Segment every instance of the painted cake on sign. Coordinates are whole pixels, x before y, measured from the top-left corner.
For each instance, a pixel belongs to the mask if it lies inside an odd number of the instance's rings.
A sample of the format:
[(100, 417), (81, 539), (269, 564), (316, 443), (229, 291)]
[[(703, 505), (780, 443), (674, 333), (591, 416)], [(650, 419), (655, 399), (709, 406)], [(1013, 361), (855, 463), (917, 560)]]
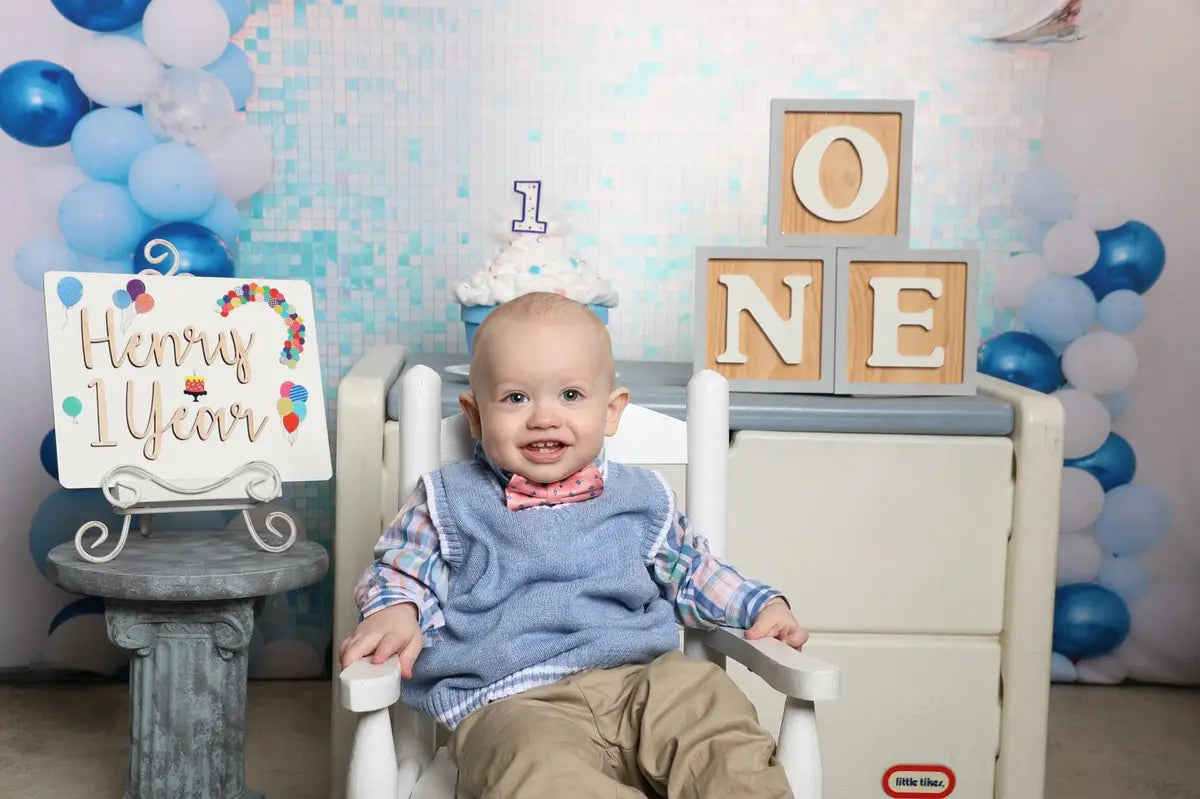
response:
[(494, 308), (521, 295), (537, 292), (554, 292), (587, 305), (607, 324), (608, 309), (618, 305), (618, 297), (609, 279), (601, 277), (596, 267), (571, 252), (565, 227), (561, 223), (540, 221), (536, 205), (527, 208), (523, 218), (512, 223), (511, 232), (501, 236), (501, 249), (489, 262), (455, 286), (455, 297), (462, 307), (462, 318), (466, 328), (468, 354), (473, 354), (473, 341), (476, 329)]

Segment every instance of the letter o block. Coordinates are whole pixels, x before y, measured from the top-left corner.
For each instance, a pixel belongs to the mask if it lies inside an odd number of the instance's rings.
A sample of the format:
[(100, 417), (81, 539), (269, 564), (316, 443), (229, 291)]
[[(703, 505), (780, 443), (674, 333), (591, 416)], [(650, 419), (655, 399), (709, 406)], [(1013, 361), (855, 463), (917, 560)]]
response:
[(907, 245), (911, 193), (912, 101), (804, 100), (775, 99), (771, 104), (771, 150), (768, 243), (773, 246), (854, 246)]
[(716, 370), (730, 381), (731, 390), (786, 393), (828, 393), (833, 391), (834, 319), (836, 252), (831, 248), (696, 248), (695, 333), (694, 368)]
[(890, 249), (838, 249), (835, 374), (835, 393), (867, 395), (964, 395), (976, 392), (975, 354), (978, 346), (976, 311), (977, 253), (973, 251), (916, 250)]

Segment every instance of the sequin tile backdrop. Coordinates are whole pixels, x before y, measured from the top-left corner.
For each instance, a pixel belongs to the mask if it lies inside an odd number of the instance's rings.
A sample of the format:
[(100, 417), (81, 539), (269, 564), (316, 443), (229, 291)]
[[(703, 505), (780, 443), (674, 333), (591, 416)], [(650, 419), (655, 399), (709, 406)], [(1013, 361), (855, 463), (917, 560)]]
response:
[[(464, 341), (450, 289), (456, 279), (483, 263), (496, 249), (494, 235), (521, 212), (513, 180), (542, 179), (545, 205), (570, 225), (578, 251), (614, 279), (622, 300), (610, 323), (619, 357), (684, 360), (690, 354), (693, 249), (700, 244), (765, 244), (770, 98), (900, 98), (916, 100), (911, 240), (913, 247), (981, 248), (986, 299), (992, 268), (1022, 241), (1021, 225), (1008, 200), (1016, 174), (1038, 159), (1047, 73), (1046, 54), (1000, 49), (979, 41), (978, 34), (1006, 14), (1005, 0), (759, 0), (738, 4), (708, 0), (465, 0), (406, 5), (390, 0), (256, 0), (254, 15), (239, 39), (256, 63), (259, 89), (249, 109), (250, 121), (271, 133), (278, 156), (274, 183), (250, 208), (240, 248), (239, 274), (307, 279), (314, 285), (329, 395), (335, 399), (337, 381), (369, 345), (401, 341), (419, 350), (463, 351)], [(316, 540), (330, 541), (331, 487), (311, 486), (289, 496)], [(329, 585), (292, 598), (292, 625), (329, 629)], [(998, 324), (984, 298), (979, 312), (985, 335)]]

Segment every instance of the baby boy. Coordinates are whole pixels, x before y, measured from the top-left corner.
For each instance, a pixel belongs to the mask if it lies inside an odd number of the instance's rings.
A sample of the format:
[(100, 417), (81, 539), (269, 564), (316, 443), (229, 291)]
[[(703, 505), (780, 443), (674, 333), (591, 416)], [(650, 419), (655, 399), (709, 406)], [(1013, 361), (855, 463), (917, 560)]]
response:
[(483, 799), (629, 799), (646, 796), (779, 798), (792, 796), (769, 733), (758, 724), (755, 709), (721, 668), (687, 659), (678, 651), (677, 622), (690, 627), (721, 625), (747, 629), (746, 638), (774, 637), (799, 648), (807, 638), (781, 595), (711, 555), (706, 542), (676, 508), (673, 494), (658, 473), (605, 460), (603, 444), (616, 431), (630, 392), (616, 387), (611, 342), (605, 325), (586, 307), (555, 294), (534, 292), (498, 306), (477, 330), (468, 391), (459, 399), (476, 443), (474, 457), (425, 475), (375, 548), (375, 559), (355, 590), (362, 621), (339, 650), (343, 666), (368, 655), (375, 664), (399, 655), (402, 700), (452, 729), (449, 751), (459, 770), (459, 796)]

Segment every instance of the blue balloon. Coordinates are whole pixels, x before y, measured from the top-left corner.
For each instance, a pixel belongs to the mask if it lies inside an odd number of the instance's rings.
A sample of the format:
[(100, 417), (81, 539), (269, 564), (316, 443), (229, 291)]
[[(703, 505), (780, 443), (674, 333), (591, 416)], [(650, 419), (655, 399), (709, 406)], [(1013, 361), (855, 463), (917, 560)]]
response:
[(113, 32), (123, 30), (141, 21), (150, 0), (51, 0), (55, 8), (71, 22), (85, 29), (98, 32)]
[(1052, 650), (1072, 659), (1096, 657), (1109, 653), (1121, 645), (1130, 632), (1131, 618), (1126, 604), (1117, 594), (1102, 586), (1085, 583), (1075, 583), (1058, 587), (1055, 598)]
[(58, 297), (62, 304), (68, 308), (72, 307), (79, 302), (83, 294), (83, 288), (82, 283), (75, 277), (71, 276), (67, 276), (60, 279), (57, 284), (56, 291)]
[[(235, 268), (234, 256), (224, 241), (212, 231), (200, 225), (190, 222), (172, 222), (160, 226), (150, 231), (137, 246), (134, 253), (136, 271), (151, 269), (164, 273), (170, 270), (175, 260), (174, 252), (178, 253), (178, 273), (186, 273), (202, 277), (233, 277)], [(157, 238), (169, 243), (175, 251), (163, 244), (155, 244), (147, 254), (147, 246)], [(167, 257), (159, 263), (151, 263), (147, 257), (159, 257), (165, 253)]]
[(61, 238), (48, 236), (33, 239), (23, 244), (17, 251), (14, 258), (14, 270), (21, 281), (35, 290), (44, 291), (43, 278), (46, 273), (52, 271), (82, 271), (82, 262), (78, 255)]
[(1135, 453), (1129, 442), (1117, 433), (1110, 433), (1103, 445), (1093, 452), (1083, 457), (1064, 461), (1064, 465), (1083, 469), (1096, 477), (1105, 491), (1130, 483), (1133, 479), (1137, 466)]
[(102, 260), (118, 259), (131, 253), (139, 239), (152, 224), (152, 220), (139, 207), (127, 187), (103, 181), (89, 181), (78, 186), (65, 196), (58, 209), (59, 228), (68, 244), (79, 254)]
[(247, 103), (253, 94), (255, 86), (255, 75), (248, 56), (241, 48), (231, 42), (217, 60), (203, 69), (219, 78), (229, 90), (237, 110), (244, 110)]
[(146, 214), (164, 222), (190, 220), (204, 214), (217, 197), (217, 183), (215, 173), (208, 159), (197, 149), (189, 144), (172, 141), (155, 144), (141, 152), (133, 162), (129, 172), (129, 189), (134, 199)]
[(123, 310), (131, 305), (133, 301), (132, 297), (126, 289), (117, 289), (112, 296), (112, 300), (115, 307), (120, 310)]
[(1127, 603), (1132, 603), (1144, 596), (1149, 591), (1150, 575), (1147, 566), (1138, 558), (1109, 556), (1105, 558), (1099, 571), (1098, 579), (1100, 584), (1117, 594)]
[(979, 372), (1044, 393), (1050, 393), (1061, 387), (1064, 381), (1059, 359), (1042, 340), (1028, 333), (1016, 331), (1008, 331), (984, 342), (978, 351), (977, 368)]
[(1036, 167), (1019, 174), (1014, 189), (1014, 201), (1019, 211), (1034, 222), (1051, 225), (1068, 218), (1072, 215), (1074, 207), (1074, 196), (1066, 177), (1054, 170), (1044, 167)]
[(156, 144), (157, 140), (143, 116), (128, 109), (103, 107), (88, 113), (76, 126), (71, 137), (71, 150), (76, 162), (82, 171), (93, 179), (121, 183), (128, 181), (130, 169), (136, 158), (146, 149)]
[(1087, 285), (1076, 278), (1057, 274), (1042, 278), (1029, 287), (1021, 303), (1020, 316), (1022, 323), (1031, 333), (1045, 339), (1061, 342), (1070, 342), (1086, 333), (1095, 321), (1096, 299)]
[(1146, 317), (1145, 301), (1141, 295), (1131, 290), (1121, 289), (1107, 294), (1097, 305), (1097, 320), (1104, 329), (1117, 334), (1124, 334), (1132, 331), (1138, 327)]
[(251, 11), (248, 0), (217, 0), (225, 12), (230, 22), (230, 29), (231, 35), (235, 34), (243, 27), (250, 15)]
[(1128, 409), (1131, 402), (1131, 397), (1128, 389), (1105, 395), (1097, 395), (1097, 399), (1109, 410), (1110, 416), (1113, 420), (1121, 418)]
[(306, 402), (309, 396), (308, 390), (304, 387), (300, 385), (293, 385), (289, 392), (289, 398), (294, 402)]
[(80, 616), (101, 614), (105, 612), (104, 599), (97, 597), (87, 596), (75, 600), (59, 610), (51, 620), (47, 635), (52, 635), (57, 628), (67, 621)]
[(1164, 243), (1153, 229), (1141, 222), (1130, 221), (1117, 228), (1096, 233), (1100, 243), (1100, 254), (1095, 265), (1080, 277), (1092, 290), (1098, 299), (1103, 299), (1109, 294), (1124, 288), (1140, 294), (1146, 291), (1156, 282), (1163, 272), (1166, 256)]
[(0, 129), (13, 138), (27, 145), (41, 147), (56, 147), (69, 141), (75, 125), (91, 108), (91, 101), (78, 86), (72, 73), (60, 65), (44, 60), (26, 60), (12, 64), (0, 72)]
[(1094, 525), (1096, 538), (1102, 549), (1114, 555), (1127, 556), (1139, 555), (1157, 546), (1168, 532), (1171, 522), (1171, 510), (1168, 502), (1157, 490), (1148, 485), (1131, 483), (1115, 487), (1106, 493), (1103, 508)]
[(53, 479), (58, 480), (59, 475), (58, 468), (56, 445), (56, 436), (55, 432), (52, 428), (43, 438), (40, 447), (39, 454), (42, 466), (45, 470)]
[(194, 221), (212, 231), (228, 244), (235, 243), (240, 235), (241, 227), (241, 215), (233, 201), (223, 195), (218, 194), (212, 204), (204, 214)]

